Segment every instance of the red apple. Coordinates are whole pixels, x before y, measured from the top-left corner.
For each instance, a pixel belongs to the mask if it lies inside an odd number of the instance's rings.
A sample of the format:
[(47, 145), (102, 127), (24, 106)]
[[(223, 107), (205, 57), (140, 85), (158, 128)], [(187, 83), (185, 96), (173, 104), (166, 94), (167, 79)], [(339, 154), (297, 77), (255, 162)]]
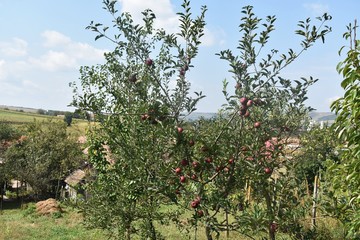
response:
[(183, 170), (179, 167), (175, 169), (175, 173), (178, 174), (180, 174), (182, 171)]
[(240, 99), (240, 103), (245, 106), (247, 103), (248, 99), (246, 97), (243, 97)]
[(191, 202), (191, 207), (193, 208), (197, 208), (198, 207), (200, 202), (196, 200), (195, 200)]
[(181, 176), (180, 178), (180, 182), (183, 183), (187, 182), (186, 181), (186, 177), (185, 176)]
[(270, 224), (270, 231), (272, 232), (276, 232), (276, 231), (278, 227), (277, 223), (273, 222)]
[(197, 179), (197, 175), (196, 174), (192, 174), (191, 178), (192, 180), (196, 180)]
[(186, 159), (182, 159), (180, 163), (182, 166), (186, 166), (189, 165), (189, 161)]
[(271, 168), (267, 167), (264, 169), (264, 172), (267, 174), (271, 174), (272, 172)]
[(234, 159), (232, 158), (231, 157), (228, 161), (229, 164), (233, 164), (234, 163)]
[(254, 128), (260, 128), (261, 127), (261, 123), (259, 122), (255, 122), (254, 124)]
[(185, 70), (182, 68), (181, 68), (179, 73), (181, 77), (182, 76), (185, 76), (186, 70)]
[(145, 64), (148, 66), (152, 66), (153, 62), (153, 60), (149, 58), (148, 57), (145, 61)]
[(192, 166), (195, 168), (199, 167), (199, 162), (194, 161), (193, 163), (192, 161)]
[(203, 210), (199, 210), (196, 212), (198, 217), (202, 217), (204, 214)]
[(194, 140), (190, 140), (189, 142), (189, 146), (194, 146), (195, 143)]
[(143, 120), (143, 121), (148, 119), (149, 117), (149, 115), (147, 114), (142, 114), (141, 116), (141, 120)]
[(183, 131), (183, 128), (181, 127), (177, 127), (177, 131), (180, 135)]
[(242, 115), (246, 118), (248, 118), (250, 116), (250, 112), (248, 111), (246, 111), (245, 114)]
[(248, 100), (246, 104), (247, 107), (251, 107), (253, 104), (253, 100)]
[(209, 157), (205, 159), (205, 162), (210, 163), (212, 162), (212, 158), (210, 157)]

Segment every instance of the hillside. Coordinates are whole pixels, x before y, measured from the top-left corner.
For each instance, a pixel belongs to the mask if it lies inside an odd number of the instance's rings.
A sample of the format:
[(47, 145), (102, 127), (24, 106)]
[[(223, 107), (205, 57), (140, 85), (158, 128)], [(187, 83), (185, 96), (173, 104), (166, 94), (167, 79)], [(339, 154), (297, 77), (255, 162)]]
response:
[[(0, 105), (0, 110), (2, 109), (6, 111), (6, 110), (10, 110), (18, 112), (19, 114), (20, 119), (23, 118), (27, 118), (27, 120), (32, 120), (39, 117), (42, 118), (46, 118), (46, 116), (42, 116), (38, 114), (35, 113), (37, 113), (39, 109), (23, 107), (14, 106), (10, 106)], [(335, 120), (336, 116), (334, 113), (330, 112), (311, 112), (310, 115), (311, 119), (317, 122), (326, 121), (331, 123)], [(185, 118), (186, 120), (193, 121), (202, 118), (208, 119), (212, 118), (216, 116), (216, 113), (212, 112), (194, 112)], [(0, 121), (2, 118), (0, 114), (0, 116)], [(26, 113), (30, 113), (30, 115), (28, 114)]]
[(310, 115), (311, 119), (317, 122), (325, 121), (331, 123), (336, 119), (336, 115), (334, 113), (330, 112), (311, 112)]

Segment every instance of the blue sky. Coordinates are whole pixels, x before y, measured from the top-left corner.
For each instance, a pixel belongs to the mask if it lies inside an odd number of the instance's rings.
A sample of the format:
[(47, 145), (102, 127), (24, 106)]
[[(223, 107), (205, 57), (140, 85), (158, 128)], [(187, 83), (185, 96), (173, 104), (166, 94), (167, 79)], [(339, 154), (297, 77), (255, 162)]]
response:
[[(111, 25), (111, 17), (103, 8), (102, 0), (0, 0), (0, 105), (4, 105), (63, 110), (74, 110), (67, 107), (72, 98), (72, 91), (67, 84), (79, 78), (79, 68), (83, 65), (94, 65), (103, 62), (103, 52), (113, 50), (114, 45), (104, 39), (94, 42), (95, 34), (84, 28), (92, 21)], [(325, 44), (319, 43), (305, 53), (292, 65), (283, 72), (283, 76), (293, 79), (312, 76), (320, 80), (309, 91), (309, 99), (307, 103), (319, 111), (329, 111), (329, 103), (343, 94), (340, 84), (341, 78), (335, 70), (337, 63), (344, 58), (337, 55), (340, 47), (348, 44), (342, 37), (348, 23), (359, 17), (360, 1), (356, 0), (333, 1), (309, 0), (288, 1), (284, 0), (223, 0), (192, 0), (192, 9), (198, 14), (201, 5), (208, 5), (206, 18), (207, 24), (205, 37), (197, 59), (193, 62), (195, 66), (188, 75), (194, 91), (202, 91), (207, 97), (198, 104), (198, 112), (216, 112), (224, 101), (221, 93), (222, 81), (225, 77), (232, 83), (226, 62), (214, 55), (225, 48), (235, 50), (240, 36), (238, 27), (241, 16), (241, 8), (246, 5), (252, 5), (257, 16), (264, 18), (268, 15), (276, 15), (275, 30), (270, 38), (269, 47), (283, 52), (292, 47), (295, 51), (300, 50), (300, 38), (294, 34), (298, 21), (310, 17), (314, 19), (326, 12), (333, 16), (333, 20), (329, 23), (333, 30), (327, 37)], [(136, 21), (141, 19), (140, 12), (147, 8), (152, 8), (157, 16), (157, 25), (174, 32), (178, 23), (176, 14), (180, 9), (181, 0), (119, 0), (118, 10), (131, 12)]]

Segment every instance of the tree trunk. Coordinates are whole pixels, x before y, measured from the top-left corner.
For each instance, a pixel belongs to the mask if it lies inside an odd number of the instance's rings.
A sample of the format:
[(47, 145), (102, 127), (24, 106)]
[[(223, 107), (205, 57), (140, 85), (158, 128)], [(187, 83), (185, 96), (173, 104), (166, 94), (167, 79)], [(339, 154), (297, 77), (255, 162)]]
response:
[[(264, 195), (266, 202), (267, 210), (269, 215), (271, 219), (274, 219), (274, 214), (272, 210), (272, 206), (271, 199), (270, 195), (266, 188), (264, 186), (263, 193), (264, 191)], [(275, 240), (275, 231), (272, 227), (272, 222), (273, 221), (269, 222), (268, 227), (269, 239), (271, 240)]]
[(0, 213), (2, 213), (3, 207), (3, 184), (0, 184), (1, 185), (0, 188)]
[(275, 235), (275, 231), (272, 229), (271, 224), (270, 222), (269, 227), (269, 239), (271, 240), (275, 240), (276, 239)]
[(226, 238), (229, 239), (229, 222), (228, 217), (228, 213), (227, 209), (225, 213), (226, 215)]
[(207, 240), (213, 240), (211, 232), (211, 227), (208, 225), (206, 225), (205, 230), (205, 232)]
[(125, 239), (127, 240), (131, 240), (131, 224), (129, 223), (126, 224), (126, 228)]

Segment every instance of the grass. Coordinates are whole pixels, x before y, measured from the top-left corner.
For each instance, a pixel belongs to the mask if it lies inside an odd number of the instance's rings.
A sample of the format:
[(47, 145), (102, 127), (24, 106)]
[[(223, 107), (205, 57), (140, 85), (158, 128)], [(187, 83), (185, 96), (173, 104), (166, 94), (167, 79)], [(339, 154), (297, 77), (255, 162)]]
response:
[(36, 240), (40, 239), (59, 240), (97, 240), (108, 239), (102, 231), (98, 230), (90, 230), (85, 228), (82, 224), (82, 215), (70, 209), (66, 209), (61, 218), (57, 218), (49, 216), (39, 216), (32, 214), (25, 214), (26, 210), (22, 209), (18, 206), (8, 207), (9, 203), (5, 203), (3, 207), (7, 208), (0, 213), (0, 224), (1, 228), (0, 235), (0, 239), (8, 240)]
[(34, 121), (34, 119), (41, 121), (52, 119), (57, 117), (55, 117), (37, 114), (36, 113), (24, 112), (10, 110), (0, 109), (0, 121), (9, 122), (13, 124), (21, 124), (30, 122)]
[[(73, 239), (80, 240), (104, 240), (109, 238), (105, 231), (97, 229), (88, 229), (84, 227), (82, 215), (76, 209), (64, 206), (64, 213), (59, 217), (55, 215), (51, 216), (37, 216), (31, 209), (35, 204), (30, 203), (28, 208), (22, 208), (15, 202), (4, 202), (4, 209), (0, 214), (0, 240), (36, 240), (40, 239), (55, 240), (69, 240)], [(322, 240), (322, 239), (331, 240), (344, 239), (341, 225), (335, 219), (327, 218), (321, 218), (318, 222), (319, 226), (317, 239)], [(156, 224), (156, 228), (160, 231), (164, 239), (194, 239), (194, 230), (188, 233), (184, 230), (182, 234), (173, 222), (168, 225), (162, 225)], [(221, 232), (219, 239), (234, 240), (245, 240), (254, 239), (259, 240), (268, 235), (261, 235), (257, 235), (250, 238), (235, 232), (230, 232), (229, 238), (226, 238), (226, 232)], [(206, 240), (204, 225), (198, 224), (197, 240)], [(192, 212), (188, 211), (181, 216), (180, 221), (185, 225), (190, 217), (191, 218)], [(287, 240), (292, 238), (284, 234), (278, 234), (276, 239)], [(133, 234), (132, 239), (141, 239)], [(170, 209), (166, 208), (165, 211)]]

